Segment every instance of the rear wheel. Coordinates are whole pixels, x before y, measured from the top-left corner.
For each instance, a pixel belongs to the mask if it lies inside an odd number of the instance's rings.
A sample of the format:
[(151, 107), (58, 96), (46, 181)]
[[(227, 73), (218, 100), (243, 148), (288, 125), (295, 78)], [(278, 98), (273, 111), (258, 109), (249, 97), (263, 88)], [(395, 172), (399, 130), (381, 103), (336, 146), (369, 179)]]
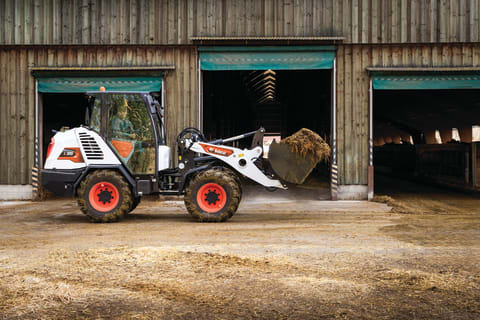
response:
[(220, 222), (228, 220), (236, 211), (241, 199), (241, 186), (238, 180), (230, 170), (222, 168), (214, 168), (202, 172), (196, 175), (187, 186), (184, 198), (185, 204), (188, 211), (196, 220), (203, 222)]
[(132, 207), (134, 202), (130, 188), (124, 177), (117, 172), (112, 170), (98, 170), (88, 174), (79, 186), (77, 200), (82, 212), (87, 215), (92, 222), (114, 222), (124, 217), (129, 212)]

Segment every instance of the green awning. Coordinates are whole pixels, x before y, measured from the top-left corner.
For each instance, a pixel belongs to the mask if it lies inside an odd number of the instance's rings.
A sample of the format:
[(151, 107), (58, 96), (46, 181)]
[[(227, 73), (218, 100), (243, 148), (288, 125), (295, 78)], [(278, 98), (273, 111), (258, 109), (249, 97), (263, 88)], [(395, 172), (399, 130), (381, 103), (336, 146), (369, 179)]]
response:
[(451, 74), (449, 75), (446, 74), (442, 75), (372, 75), (373, 88), (380, 90), (430, 90), (453, 89), (480, 89), (480, 75), (478, 74), (464, 75), (466, 74), (459, 75)]
[(321, 69), (332, 69), (335, 55), (335, 46), (289, 46), (287, 47), (200, 47), (200, 66), (202, 70), (212, 71), (225, 70), (265, 70), (269, 69), (280, 70), (298, 70)]
[(133, 91), (156, 92), (161, 90), (161, 83), (162, 79), (159, 77), (63, 77), (59, 78), (53, 77), (47, 78), (38, 78), (38, 91), (46, 93), (75, 93), (93, 91), (98, 91), (101, 86), (105, 87), (107, 91)]

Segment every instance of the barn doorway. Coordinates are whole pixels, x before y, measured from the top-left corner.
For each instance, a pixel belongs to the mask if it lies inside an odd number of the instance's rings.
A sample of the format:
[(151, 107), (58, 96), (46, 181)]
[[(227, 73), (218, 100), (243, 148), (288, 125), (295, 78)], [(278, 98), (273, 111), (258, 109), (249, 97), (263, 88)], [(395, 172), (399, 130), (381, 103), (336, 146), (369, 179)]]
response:
[[(265, 145), (272, 139), (280, 140), (303, 128), (307, 128), (316, 132), (331, 145), (332, 139), (332, 84), (334, 52), (316, 51), (311, 48), (304, 52), (293, 51), (291, 47), (285, 52), (283, 48), (277, 51), (269, 47), (267, 51), (249, 51), (245, 48), (239, 50), (220, 48), (220, 52), (207, 48), (200, 53), (202, 88), (202, 107), (201, 111), (202, 129), (208, 139), (225, 138), (252, 131), (264, 126), (267, 132)], [(261, 187), (252, 185), (252, 192), (270, 199), (275, 197), (293, 200), (308, 200), (331, 199), (330, 180), (330, 161), (318, 164), (303, 185), (289, 185), (289, 191), (279, 190), (273, 194), (262, 193)], [(239, 141), (235, 146), (242, 148), (248, 148), (251, 141)], [(318, 66), (311, 63), (318, 59)]]
[(46, 152), (51, 138), (54, 134), (53, 130), (58, 130), (77, 127), (86, 123), (86, 111), (89, 104), (90, 98), (86, 93), (97, 91), (103, 86), (109, 91), (136, 91), (151, 92), (160, 97), (161, 96), (162, 80), (161, 75), (143, 76), (116, 76), (106, 73), (100, 73), (90, 76), (74, 74), (69, 76), (64, 73), (53, 73), (50, 71), (44, 75), (40, 74), (37, 78), (37, 95), (38, 131), (37, 135), (38, 143), (38, 150), (36, 162), (41, 169), (45, 160)]
[[(453, 74), (431, 75), (420, 75), (386, 76), (374, 78), (373, 89), (373, 159), (375, 171), (375, 192), (382, 194), (397, 194), (417, 192), (432, 192), (430, 187), (443, 187), (439, 190), (479, 191), (478, 159), (480, 159), (477, 145), (480, 140), (479, 128), (480, 122), (480, 78), (476, 75)], [(374, 79), (381, 79), (376, 84)]]

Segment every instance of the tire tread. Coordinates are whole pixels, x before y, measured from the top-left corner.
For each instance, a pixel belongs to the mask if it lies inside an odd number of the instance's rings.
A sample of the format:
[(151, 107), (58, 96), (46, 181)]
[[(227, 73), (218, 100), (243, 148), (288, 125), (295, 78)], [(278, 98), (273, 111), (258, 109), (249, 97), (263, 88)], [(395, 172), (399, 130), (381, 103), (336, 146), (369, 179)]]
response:
[[(77, 194), (77, 202), (82, 212), (88, 217), (91, 222), (102, 223), (115, 222), (121, 219), (129, 212), (133, 205), (133, 196), (130, 187), (121, 174), (113, 170), (97, 170), (87, 175), (80, 184)], [(89, 186), (95, 179), (104, 179), (108, 181), (115, 181), (116, 183), (122, 198), (122, 203), (113, 211), (106, 214), (101, 217), (95, 216), (88, 207), (86, 198), (88, 198)]]

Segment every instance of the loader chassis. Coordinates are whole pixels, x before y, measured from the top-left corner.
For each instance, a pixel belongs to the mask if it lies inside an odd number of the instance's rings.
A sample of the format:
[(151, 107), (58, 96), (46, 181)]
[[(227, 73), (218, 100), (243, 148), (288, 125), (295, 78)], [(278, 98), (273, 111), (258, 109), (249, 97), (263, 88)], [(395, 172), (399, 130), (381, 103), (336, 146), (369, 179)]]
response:
[[(207, 141), (201, 132), (195, 128), (186, 128), (179, 133), (176, 141), (177, 167), (171, 168), (171, 151), (166, 142), (163, 107), (150, 94), (143, 92), (99, 92), (88, 92), (89, 104), (86, 112), (88, 121), (87, 125), (62, 132), (56, 132), (49, 146), (45, 166), (42, 170), (42, 186), (60, 196), (76, 196), (81, 209), (92, 221), (99, 222), (116, 221), (135, 208), (143, 195), (153, 194), (176, 195), (184, 195), (187, 210), (199, 221), (225, 221), (235, 213), (241, 198), (241, 176), (246, 177), (268, 188), (287, 188), (264, 169), (262, 162), (263, 149), (261, 143), (264, 131), (262, 128), (257, 131), (226, 139)], [(253, 137), (252, 148), (242, 150), (224, 144), (248, 137)]]

